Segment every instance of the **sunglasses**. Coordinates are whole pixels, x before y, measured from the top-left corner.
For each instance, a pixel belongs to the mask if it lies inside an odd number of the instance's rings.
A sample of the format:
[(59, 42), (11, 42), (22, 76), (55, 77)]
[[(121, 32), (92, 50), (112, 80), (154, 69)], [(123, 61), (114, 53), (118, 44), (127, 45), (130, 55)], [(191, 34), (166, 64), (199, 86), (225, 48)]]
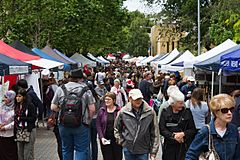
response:
[[(230, 107), (232, 108), (224, 108), (220, 109), (221, 113), (223, 113), (224, 114), (229, 112), (229, 110), (232, 114), (234, 110), (234, 107)], [(219, 111), (219, 110), (218, 109), (218, 111)]]

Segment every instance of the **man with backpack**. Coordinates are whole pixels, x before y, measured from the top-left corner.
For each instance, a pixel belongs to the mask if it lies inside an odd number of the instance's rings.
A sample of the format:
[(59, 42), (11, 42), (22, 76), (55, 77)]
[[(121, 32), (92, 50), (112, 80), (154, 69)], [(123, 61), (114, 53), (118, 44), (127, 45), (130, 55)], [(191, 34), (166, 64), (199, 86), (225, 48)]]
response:
[(75, 159), (88, 160), (89, 152), (89, 142), (90, 138), (89, 131), (89, 127), (90, 123), (95, 111), (95, 100), (90, 90), (87, 86), (83, 81), (83, 73), (81, 69), (76, 69), (71, 72), (71, 77), (68, 83), (57, 88), (54, 97), (52, 101), (51, 108), (54, 111), (59, 112), (59, 116), (58, 119), (60, 136), (62, 140), (62, 148), (63, 160), (71, 160)]

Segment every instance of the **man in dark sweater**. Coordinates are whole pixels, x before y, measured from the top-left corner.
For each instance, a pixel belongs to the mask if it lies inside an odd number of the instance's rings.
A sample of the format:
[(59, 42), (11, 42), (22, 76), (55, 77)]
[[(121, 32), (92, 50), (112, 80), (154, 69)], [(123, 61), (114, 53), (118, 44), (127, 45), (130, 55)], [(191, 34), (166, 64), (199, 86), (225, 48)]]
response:
[(143, 77), (144, 79), (140, 82), (139, 87), (139, 88), (143, 95), (143, 99), (149, 104), (150, 100), (152, 94), (150, 89), (151, 85), (151, 83), (149, 81), (151, 80), (152, 76), (151, 72), (147, 72), (145, 73), (144, 73)]

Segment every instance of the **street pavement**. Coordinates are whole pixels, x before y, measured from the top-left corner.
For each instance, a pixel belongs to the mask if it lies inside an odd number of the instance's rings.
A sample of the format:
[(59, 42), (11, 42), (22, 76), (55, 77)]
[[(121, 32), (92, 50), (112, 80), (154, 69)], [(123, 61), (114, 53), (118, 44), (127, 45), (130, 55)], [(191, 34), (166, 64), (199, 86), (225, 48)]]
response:
[[(40, 124), (39, 128), (37, 128), (37, 136), (35, 144), (35, 160), (58, 160), (57, 148), (57, 144), (54, 133), (53, 133), (51, 129), (49, 130), (45, 129), (47, 128), (45, 127)], [(98, 159), (99, 160), (103, 160), (100, 148), (99, 146)], [(157, 156), (156, 160), (161, 160), (160, 156), (161, 154), (160, 150)]]

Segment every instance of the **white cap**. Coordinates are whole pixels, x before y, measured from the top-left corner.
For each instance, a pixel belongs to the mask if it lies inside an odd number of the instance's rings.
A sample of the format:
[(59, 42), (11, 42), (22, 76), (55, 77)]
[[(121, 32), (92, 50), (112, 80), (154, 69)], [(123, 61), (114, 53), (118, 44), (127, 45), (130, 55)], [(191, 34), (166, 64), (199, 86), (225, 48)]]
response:
[(194, 82), (195, 80), (195, 78), (191, 76), (190, 75), (187, 79), (187, 81)]
[(170, 96), (176, 92), (176, 91), (180, 91), (178, 87), (175, 85), (173, 86), (169, 86), (167, 90), (167, 95)]
[(134, 100), (141, 98), (143, 98), (143, 96), (140, 90), (138, 89), (132, 89), (131, 91), (130, 89), (129, 96), (130, 97)]
[(43, 69), (45, 70), (42, 70), (41, 74), (44, 76), (48, 76), (50, 73), (51, 72), (47, 69)]
[(170, 94), (169, 100), (168, 100), (170, 104), (173, 104), (179, 101), (184, 101), (185, 98), (183, 93), (180, 91), (175, 90), (172, 94)]

